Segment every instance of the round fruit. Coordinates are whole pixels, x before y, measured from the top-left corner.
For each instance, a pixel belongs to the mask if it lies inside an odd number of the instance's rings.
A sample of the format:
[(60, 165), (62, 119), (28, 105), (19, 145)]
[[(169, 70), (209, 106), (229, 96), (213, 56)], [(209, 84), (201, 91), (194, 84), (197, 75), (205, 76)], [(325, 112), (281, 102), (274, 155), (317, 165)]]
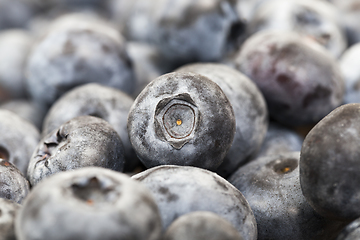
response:
[(149, 191), (136, 181), (121, 173), (98, 167), (88, 167), (54, 175), (43, 181), (33, 188), (16, 218), (15, 229), (18, 240), (32, 239), (45, 240), (67, 240), (71, 239), (86, 240), (96, 240), (100, 239), (107, 240), (119, 239), (130, 240), (159, 240), (161, 231), (161, 221), (158, 209)]
[(303, 193), (310, 205), (320, 214), (324, 216), (342, 220), (351, 220), (360, 217), (360, 191), (359, 187), (360, 181), (360, 154), (359, 150), (360, 144), (360, 104), (347, 104), (337, 108), (319, 122), (308, 134), (305, 139), (301, 150), (300, 169), (300, 180)]
[(189, 165), (214, 170), (220, 165), (231, 146), (235, 131), (235, 118), (231, 104), (219, 86), (205, 76), (193, 73), (183, 73), (175, 72), (163, 75), (153, 81), (139, 94), (130, 110), (128, 121), (128, 129), (130, 140), (138, 156), (147, 168), (165, 164), (182, 165)]
[(257, 228), (255, 218), (251, 209), (247, 201), (241, 193), (236, 188), (223, 178), (210, 171), (194, 167), (165, 165), (163, 166), (155, 167), (135, 175), (132, 178), (136, 179), (146, 186), (152, 193), (159, 208), (163, 223), (163, 228), (167, 229), (174, 220), (185, 214), (196, 211), (210, 211), (229, 221), (237, 230), (243, 236), (244, 240), (255, 240), (257, 237)]

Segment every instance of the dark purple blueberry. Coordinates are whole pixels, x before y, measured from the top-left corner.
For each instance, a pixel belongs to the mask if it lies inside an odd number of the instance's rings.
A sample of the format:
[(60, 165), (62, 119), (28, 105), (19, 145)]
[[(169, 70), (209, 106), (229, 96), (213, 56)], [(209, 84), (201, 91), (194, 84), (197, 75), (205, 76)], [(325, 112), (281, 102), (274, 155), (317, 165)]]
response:
[(40, 130), (42, 127), (43, 120), (45, 116), (46, 112), (46, 109), (45, 109), (40, 105), (30, 100), (23, 99), (20, 99), (16, 100), (11, 100), (4, 103), (0, 105), (0, 109), (4, 109), (12, 112), (18, 115), (24, 119), (30, 122)]
[[(25, 66), (27, 57), (33, 42), (33, 38), (31, 36), (29, 32), (22, 30), (16, 29), (18, 30), (9, 30), (0, 32), (0, 53), (1, 51), (0, 60), (0, 102), (16, 98), (26, 98), (27, 96), (25, 80)], [(1, 9), (0, 11), (1, 16)]]
[[(19, 169), (11, 163), (5, 160), (0, 158), (0, 198), (7, 199), (20, 204), (24, 199), (27, 195), (29, 191), (29, 183)], [(1, 213), (0, 216), (1, 218)]]
[(357, 218), (357, 219), (348, 224), (341, 232), (337, 238), (335, 239), (338, 240), (356, 240), (360, 239), (360, 218)]
[(199, 211), (185, 214), (175, 220), (169, 227), (166, 231), (163, 237), (163, 240), (221, 240), (242, 240), (244, 239), (231, 223), (218, 215), (211, 212), (203, 211)]
[(238, 169), (228, 180), (232, 184), (243, 193), (254, 213), (258, 227), (258, 239), (272, 239), (321, 240), (334, 239), (344, 225), (343, 223), (326, 219), (317, 214), (307, 202), (302, 193), (299, 180), (299, 168), (298, 168), (300, 152), (289, 152), (279, 155), (271, 155), (255, 159), (248, 164)]
[(199, 74), (175, 72), (163, 75), (151, 82), (137, 97), (130, 111), (128, 119), (128, 130), (131, 143), (141, 161), (148, 168), (160, 165), (170, 164), (175, 165), (189, 165), (214, 170), (221, 164), (232, 144), (235, 131), (235, 119), (232, 107), (228, 99), (219, 86), (205, 76)]
[(346, 50), (339, 60), (339, 64), (342, 74), (344, 78), (346, 91), (345, 93), (344, 100), (345, 103), (360, 103), (360, 71), (358, 59), (360, 58), (360, 42), (351, 47)]
[(107, 121), (118, 133), (122, 141), (125, 152), (125, 171), (132, 171), (139, 163), (134, 150), (133, 149), (130, 142), (127, 130), (127, 119), (129, 111), (134, 101), (132, 98), (120, 90), (104, 86), (94, 83), (90, 83), (77, 87), (63, 95), (62, 97), (55, 102), (49, 110), (44, 121), (42, 135), (44, 136), (55, 130), (64, 123), (78, 116), (89, 115), (101, 118)]
[(0, 239), (3, 240), (16, 240), (15, 232), (14, 228), (16, 215), (20, 207), (20, 205), (12, 201), (6, 199), (0, 198)]
[(344, 91), (344, 82), (340, 73), (340, 70), (334, 58), (321, 46), (312, 40), (291, 32), (269, 31), (262, 31), (251, 36), (244, 44), (233, 60), (236, 68), (245, 74), (257, 84), (266, 99), (269, 111), (271, 117), (285, 125), (296, 126), (316, 123), (327, 114), (342, 103)]
[(194, 167), (166, 165), (152, 168), (135, 175), (132, 178), (139, 181), (149, 189), (154, 197), (159, 208), (163, 224), (163, 229), (167, 229), (174, 220), (185, 214), (196, 211), (209, 211), (217, 214), (231, 223), (243, 237), (245, 240), (256, 239), (257, 235), (257, 230), (255, 218), (247, 201), (241, 193), (234, 186), (218, 175), (210, 171)]
[(0, 132), (3, 134), (0, 134), (0, 158), (8, 161), (12, 163), (25, 175), (26, 175), (27, 170), (30, 158), (40, 139), (40, 134), (38, 129), (34, 125), (22, 118), (16, 114), (4, 109), (0, 109)]
[(128, 39), (150, 43), (158, 47), (168, 61), (172, 63), (177, 67), (185, 63), (200, 61), (213, 61), (221, 59), (226, 52), (233, 49), (238, 43), (238, 38), (245, 34), (245, 23), (237, 14), (235, 10), (235, 1), (231, 0), (198, 1), (188, 0), (177, 1), (165, 0), (136, 0), (132, 1), (124, 0), (115, 0), (112, 8), (113, 12), (113, 17), (124, 34)]
[(228, 98), (233, 108), (236, 121), (236, 129), (234, 139), (231, 147), (223, 162), (217, 170), (218, 173), (222, 176), (227, 177), (241, 165), (243, 165), (248, 157), (256, 151), (260, 146), (266, 134), (268, 123), (268, 116), (266, 104), (261, 92), (251, 80), (238, 71), (222, 64), (199, 63), (187, 65), (177, 70), (179, 72), (192, 72), (203, 75), (216, 83), (221, 88)]
[(283, 154), (283, 153), (300, 151), (302, 146), (303, 141), (303, 137), (293, 130), (285, 127), (277, 123), (271, 122), (267, 131), (266, 136), (260, 149), (257, 153), (255, 158), (263, 157), (263, 156)]
[(91, 116), (79, 116), (65, 123), (47, 135), (40, 141), (31, 158), (28, 169), (28, 179), (33, 186), (43, 179), (58, 172), (72, 170), (79, 168), (90, 166), (95, 166), (107, 168), (118, 171), (122, 171), (124, 164), (124, 151), (121, 139), (117, 133), (108, 122), (100, 118)]
[(159, 212), (151, 193), (142, 185), (121, 173), (98, 167), (89, 167), (72, 171), (59, 173), (46, 179), (34, 187), (18, 213), (15, 224), (16, 235), (18, 240), (32, 239), (43, 240), (100, 240), (113, 240), (117, 239), (128, 240), (160, 240), (161, 226), (161, 221)]
[[(347, 45), (345, 33), (340, 24), (340, 17), (336, 8), (331, 4), (325, 1), (301, 0), (294, 0), (290, 1), (284, 0), (270, 0), (260, 5), (255, 11), (249, 23), (248, 27), (249, 35), (262, 30), (271, 30), (294, 31), (306, 36), (310, 36), (329, 50), (334, 57), (339, 57), (346, 48)], [(279, 14), (279, 9), (281, 9), (281, 14)]]
[(55, 21), (47, 35), (42, 38), (34, 47), (29, 57), (27, 68), (28, 77), (27, 82), (29, 91), (33, 99), (49, 107), (56, 99), (69, 90), (77, 86), (87, 83), (94, 82), (120, 89), (130, 94), (135, 90), (135, 81), (132, 67), (126, 51), (125, 42), (116, 30), (116, 29), (102, 21), (83, 15), (67, 15)]
[(360, 181), (360, 154), (359, 150), (360, 146), (360, 103), (342, 105), (334, 110), (324, 118), (309, 132), (304, 141), (301, 152), (300, 167), (300, 180), (303, 193), (310, 205), (322, 216), (341, 220), (353, 220), (360, 217), (360, 191), (359, 187)]

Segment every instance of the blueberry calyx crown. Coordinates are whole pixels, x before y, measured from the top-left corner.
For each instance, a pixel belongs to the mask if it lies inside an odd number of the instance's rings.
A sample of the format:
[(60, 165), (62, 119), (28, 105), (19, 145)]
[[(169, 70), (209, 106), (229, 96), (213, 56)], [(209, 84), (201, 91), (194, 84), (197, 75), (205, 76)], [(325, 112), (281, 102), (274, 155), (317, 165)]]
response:
[(176, 149), (180, 149), (194, 137), (195, 129), (197, 125), (198, 119), (199, 114), (198, 109), (190, 95), (186, 93), (182, 93), (177, 95), (173, 97), (166, 98), (162, 100), (157, 104), (155, 112), (154, 120), (155, 132), (159, 139), (163, 141), (168, 142), (172, 147)]

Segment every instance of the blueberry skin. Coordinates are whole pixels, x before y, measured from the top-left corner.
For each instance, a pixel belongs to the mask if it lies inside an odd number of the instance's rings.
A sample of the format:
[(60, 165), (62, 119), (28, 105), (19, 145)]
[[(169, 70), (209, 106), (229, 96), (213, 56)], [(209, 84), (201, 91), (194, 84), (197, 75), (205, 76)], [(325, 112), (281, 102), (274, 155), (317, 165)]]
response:
[(6, 199), (0, 198), (0, 239), (3, 240), (16, 240), (16, 238), (14, 228), (15, 218), (17, 213), (20, 208), (20, 205), (12, 201)]
[(224, 177), (227, 177), (236, 170), (239, 166), (244, 164), (248, 157), (258, 149), (263, 141), (268, 127), (268, 114), (265, 100), (260, 91), (253, 82), (240, 72), (227, 66), (222, 64), (202, 63), (190, 64), (182, 67), (175, 71), (182, 72), (193, 72), (207, 77), (216, 83), (221, 88), (228, 98), (233, 108), (236, 121), (236, 127), (234, 139), (232, 145), (223, 162), (217, 170), (218, 174)]
[(337, 238), (335, 239), (338, 240), (356, 240), (360, 238), (360, 220), (358, 217), (357, 219), (348, 224), (341, 232)]
[(32, 186), (36, 185), (41, 180), (51, 175), (62, 171), (66, 171), (89, 166), (95, 166), (107, 168), (118, 171), (123, 171), (124, 161), (124, 151), (121, 139), (117, 133), (108, 122), (100, 118), (89, 116), (79, 116), (61, 125), (60, 127), (44, 137), (39, 143), (31, 157), (28, 169), (28, 178)]
[(183, 215), (175, 220), (169, 227), (163, 236), (163, 240), (184, 240), (182, 239), (191, 240), (243, 240), (243, 238), (237, 230), (232, 226), (230, 222), (222, 218), (218, 215), (211, 212), (203, 211), (198, 211)]
[(360, 42), (352, 46), (346, 50), (339, 60), (339, 64), (342, 74), (344, 78), (346, 91), (344, 98), (344, 103), (360, 103), (360, 73), (359, 64), (357, 60), (360, 56)]
[(360, 217), (360, 208), (359, 189), (360, 177), (358, 173), (360, 170), (360, 155), (359, 151), (360, 131), (360, 126), (358, 122), (360, 115), (360, 104), (356, 103), (343, 105), (337, 108), (320, 121), (307, 135), (302, 146), (300, 164), (300, 182), (303, 193), (310, 205), (321, 215), (330, 218), (342, 220), (353, 220)]
[[(334, 57), (338, 58), (347, 47), (346, 36), (341, 24), (339, 11), (332, 4), (325, 1), (299, 0), (290, 1), (282, 0), (274, 0), (272, 1), (268, 1), (260, 5), (255, 11), (248, 25), (248, 34), (251, 35), (259, 31), (273, 29), (287, 31), (294, 31), (306, 36), (310, 36), (326, 48)], [(282, 15), (278, 12), (281, 7)]]
[[(0, 53), (1, 51), (0, 60), (0, 102), (16, 98), (26, 98), (27, 96), (25, 80), (25, 70), (26, 60), (31, 47), (33, 43), (33, 38), (28, 31), (18, 29), (16, 30), (8, 30), (0, 32)], [(1, 3), (0, 6), (1, 9)]]
[(300, 151), (301, 149), (304, 138), (296, 132), (289, 128), (287, 128), (279, 124), (270, 121), (269, 127), (264, 140), (259, 151), (257, 153), (253, 158), (253, 159), (270, 155), (276, 155), (289, 152), (293, 152)]
[(115, 28), (103, 22), (84, 15), (73, 15), (69, 14), (59, 18), (50, 28), (51, 30), (35, 45), (30, 54), (27, 66), (27, 84), (31, 97), (38, 102), (50, 107), (54, 101), (67, 91), (77, 86), (87, 83), (94, 82), (120, 89), (127, 93), (131, 94), (135, 88), (135, 84), (134, 73), (126, 51), (125, 41), (118, 33)]
[(106, 120), (116, 131), (119, 135), (122, 141), (124, 147), (126, 160), (125, 165), (125, 171), (130, 171), (139, 164), (139, 162), (133, 149), (130, 142), (127, 130), (127, 119), (129, 111), (134, 101), (132, 98), (123, 92), (117, 89), (108, 87), (95, 83), (90, 83), (75, 88), (66, 93), (53, 104), (46, 115), (43, 126), (42, 136), (48, 135), (48, 134), (56, 129), (64, 123), (76, 117), (86, 115), (95, 116)]
[(150, 43), (158, 47), (166, 58), (170, 62), (176, 67), (186, 63), (194, 62), (215, 61), (220, 59), (229, 51), (235, 48), (238, 44), (237, 40), (245, 33), (245, 27), (246, 23), (238, 16), (235, 10), (235, 5), (236, 1), (230, 0), (199, 1), (185, 0), (181, 1), (161, 0), (155, 0), (150, 2), (146, 0), (137, 0), (133, 1), (121, 0), (119, 1), (113, 1), (113, 18), (126, 38), (131, 40)]
[(212, 170), (216, 169), (222, 162), (233, 141), (235, 129), (235, 119), (233, 109), (228, 99), (219, 86), (205, 76), (193, 73), (182, 73), (174, 72), (161, 76), (150, 83), (139, 95), (135, 100), (128, 117), (128, 131), (131, 143), (142, 163), (148, 168), (164, 164), (181, 165), (190, 165)]
[(25, 175), (27, 171), (29, 160), (40, 139), (40, 134), (38, 129), (34, 125), (22, 118), (16, 114), (4, 109), (0, 109), (0, 132), (3, 132), (0, 136), (0, 157), (12, 163)]
[(293, 32), (271, 31), (261, 31), (251, 36), (244, 44), (239, 52), (235, 54), (233, 61), (237, 69), (242, 72), (255, 82), (265, 97), (268, 107), (270, 116), (277, 121), (288, 126), (297, 126), (301, 125), (314, 124), (342, 103), (344, 92), (344, 81), (341, 75), (339, 67), (334, 58), (321, 46), (311, 39), (303, 37)]
[(113, 239), (136, 240), (160, 240), (161, 226), (161, 221), (158, 209), (150, 192), (142, 185), (121, 173), (98, 167), (88, 167), (67, 172), (63, 172), (52, 176), (35, 186), (24, 203), (16, 218), (15, 229), (18, 240), (46, 239), (61, 240), (77, 239), (82, 240)]
[(30, 188), (29, 183), (21, 172), (11, 163), (3, 159), (0, 159), (0, 198), (7, 199), (17, 203), (21, 204), (24, 199), (30, 191), (29, 188)]
[(317, 214), (307, 202), (302, 193), (299, 180), (299, 164), (300, 152), (290, 152), (277, 155), (271, 155), (255, 159), (239, 169), (227, 180), (243, 193), (254, 213), (258, 227), (258, 239), (288, 239), (301, 240), (312, 239), (316, 240), (321, 239), (334, 239), (344, 225), (343, 223), (326, 219)]
[(185, 214), (196, 211), (209, 211), (217, 214), (231, 223), (243, 237), (245, 240), (256, 239), (257, 235), (257, 228), (255, 219), (251, 209), (247, 201), (240, 192), (234, 186), (218, 175), (210, 171), (195, 167), (183, 166), (164, 165), (157, 167), (151, 168), (131, 177), (139, 181), (147, 187), (152, 193), (159, 208), (162, 219), (164, 230), (168, 228), (175, 219)]

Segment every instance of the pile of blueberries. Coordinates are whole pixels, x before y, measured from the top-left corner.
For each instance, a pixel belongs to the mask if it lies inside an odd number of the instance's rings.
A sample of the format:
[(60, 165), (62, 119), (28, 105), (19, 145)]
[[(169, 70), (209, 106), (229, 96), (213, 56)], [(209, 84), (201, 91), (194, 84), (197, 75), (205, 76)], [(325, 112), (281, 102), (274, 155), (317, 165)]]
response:
[(66, 0), (0, 0), (0, 146), (0, 240), (265, 240), (347, 240), (360, 239), (360, 0)]

